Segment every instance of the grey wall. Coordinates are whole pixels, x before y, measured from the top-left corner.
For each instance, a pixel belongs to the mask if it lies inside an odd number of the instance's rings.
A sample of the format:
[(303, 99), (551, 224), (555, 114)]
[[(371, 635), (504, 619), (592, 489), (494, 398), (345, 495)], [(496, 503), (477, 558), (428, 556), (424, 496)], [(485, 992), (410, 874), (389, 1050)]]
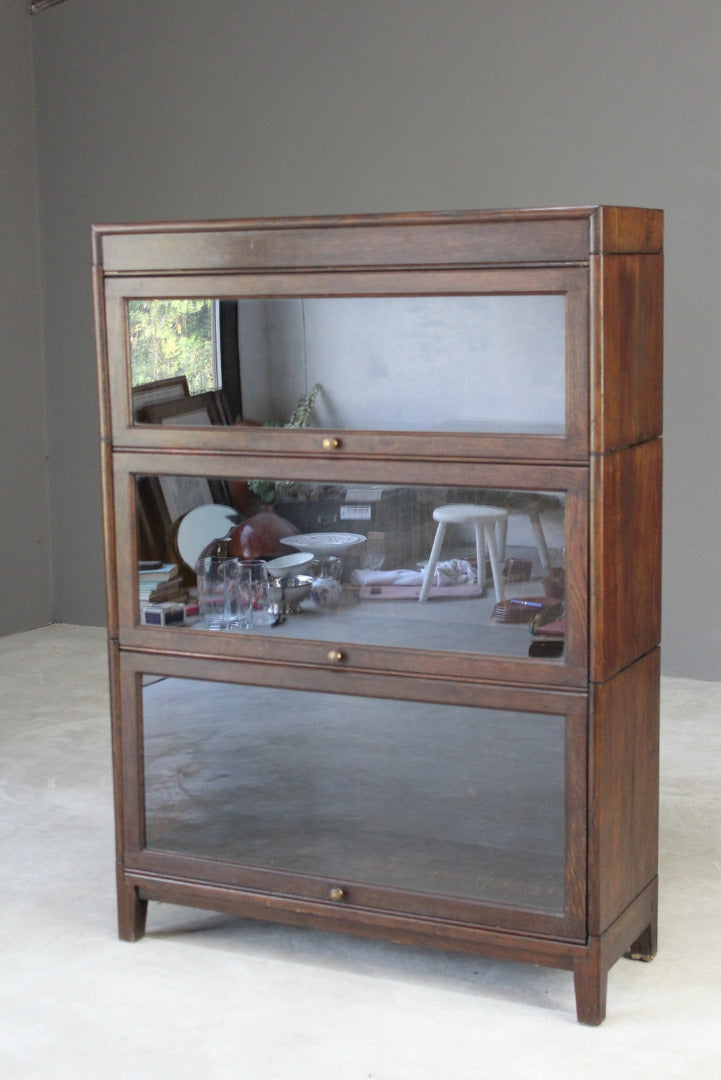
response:
[(44, 373), (42, 349), (40, 276), (30, 19), (22, 4), (2, 0), (0, 7), (0, 587), (0, 634), (27, 629), (50, 621), (53, 602), (50, 565), (50, 538)]
[(721, 574), (719, 570), (721, 435), (719, 420), (721, 97), (721, 4), (714, 0), (499, 0), (287, 0), (198, 2), (171, 0), (69, 0), (32, 19), (37, 102), (46, 371), (51, 405), (49, 422), (56, 619), (101, 623), (103, 607), (96, 409), (89, 275), (91, 221), (542, 205), (607, 202), (660, 206), (667, 212), (665, 571), (664, 663), (666, 672), (721, 679)]

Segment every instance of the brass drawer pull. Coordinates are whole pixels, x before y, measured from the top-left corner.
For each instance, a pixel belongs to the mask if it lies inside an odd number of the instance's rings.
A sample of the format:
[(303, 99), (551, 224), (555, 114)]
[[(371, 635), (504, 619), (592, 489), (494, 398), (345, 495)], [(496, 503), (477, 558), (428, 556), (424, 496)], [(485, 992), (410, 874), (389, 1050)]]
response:
[(343, 889), (337, 886), (333, 887), (329, 890), (329, 897), (331, 900), (336, 902), (341, 900), (345, 897), (345, 893)]
[(344, 658), (344, 653), (337, 649), (332, 649), (328, 651), (327, 656), (328, 661), (332, 663), (340, 663)]
[(339, 448), (341, 444), (339, 439), (336, 437), (325, 437), (322, 443), (323, 449), (328, 450), (334, 450)]

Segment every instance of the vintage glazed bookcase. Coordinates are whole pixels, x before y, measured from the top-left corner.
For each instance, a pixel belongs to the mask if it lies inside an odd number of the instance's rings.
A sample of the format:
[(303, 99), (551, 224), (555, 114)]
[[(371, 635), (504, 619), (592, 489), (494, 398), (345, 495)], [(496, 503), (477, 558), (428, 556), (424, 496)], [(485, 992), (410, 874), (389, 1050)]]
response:
[[(656, 949), (662, 371), (662, 214), (645, 208), (584, 207), (564, 209), (98, 226), (93, 230), (116, 812), (119, 931), (125, 940), (143, 935), (148, 901), (161, 901), (534, 963), (573, 971), (578, 1020), (597, 1025), (605, 1016), (607, 972), (621, 955), (649, 959)], [(343, 602), (328, 610), (308, 600), (281, 624), (247, 631), (145, 626), (139, 617), (138, 559), (174, 557), (182, 514), (215, 501), (252, 517), (250, 493), (270, 479), (283, 496), (275, 509), (302, 533), (352, 533), (360, 539), (341, 558)], [(168, 300), (203, 298), (232, 322), (210, 398), (223, 401), (224, 417), (185, 385), (181, 392), (201, 411), (156, 418), (136, 408), (139, 385), (151, 381), (140, 355), (138, 322)], [(481, 596), (472, 530), (450, 529), (440, 558), (461, 581), (436, 585), (424, 603), (410, 585), (431, 551), (437, 506), (497, 506), (505, 520), (496, 535), (506, 573), (497, 596), (490, 576)], [(311, 427), (284, 427), (294, 403), (317, 381), (321, 386)], [(524, 605), (543, 604), (556, 636), (517, 614)], [(152, 393), (169, 389), (156, 368)]]

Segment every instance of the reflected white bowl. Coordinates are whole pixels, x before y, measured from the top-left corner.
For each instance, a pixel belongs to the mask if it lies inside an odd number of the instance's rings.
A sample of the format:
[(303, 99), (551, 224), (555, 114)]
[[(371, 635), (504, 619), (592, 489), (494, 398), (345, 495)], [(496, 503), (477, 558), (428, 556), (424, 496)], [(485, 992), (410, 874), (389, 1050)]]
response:
[(266, 565), (269, 575), (274, 578), (283, 578), (304, 572), (310, 565), (313, 561), (315, 555), (311, 552), (297, 552), (266, 561)]
[(362, 535), (349, 533), (327, 533), (319, 532), (310, 534), (297, 534), (282, 538), (281, 543), (290, 547), (294, 547), (303, 552), (310, 552), (315, 556), (320, 558), (335, 555), (341, 555), (351, 548), (360, 543), (366, 541), (366, 537)]

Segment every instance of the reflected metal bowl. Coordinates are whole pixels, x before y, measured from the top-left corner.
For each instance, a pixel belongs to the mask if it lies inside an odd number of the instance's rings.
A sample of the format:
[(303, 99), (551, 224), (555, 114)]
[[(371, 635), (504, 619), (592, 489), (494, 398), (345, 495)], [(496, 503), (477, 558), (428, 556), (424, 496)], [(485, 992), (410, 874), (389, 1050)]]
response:
[(283, 574), (276, 576), (269, 569), (269, 612), (277, 617), (300, 612), (300, 602), (310, 595), (313, 579), (310, 575), (300, 574)]

